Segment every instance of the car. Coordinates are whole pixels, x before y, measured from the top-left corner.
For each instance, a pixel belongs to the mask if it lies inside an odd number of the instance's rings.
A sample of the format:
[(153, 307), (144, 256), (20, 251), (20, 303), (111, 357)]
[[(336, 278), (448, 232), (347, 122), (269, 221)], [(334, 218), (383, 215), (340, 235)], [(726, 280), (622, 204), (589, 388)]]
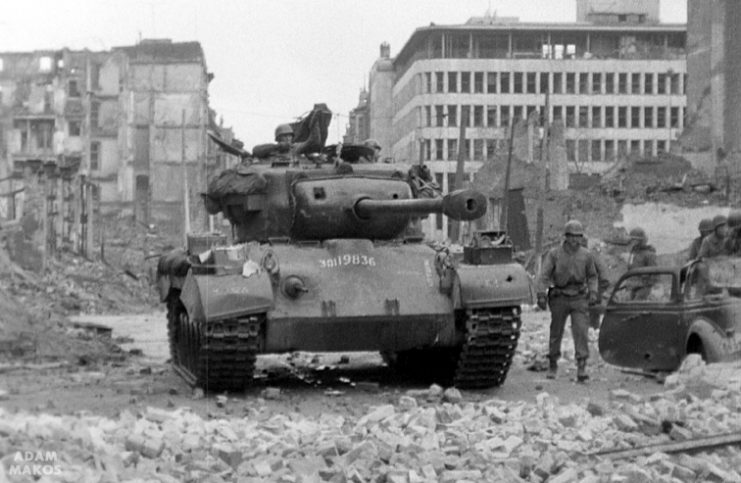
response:
[(669, 372), (676, 370), (688, 354), (698, 353), (707, 363), (741, 359), (741, 290), (741, 259), (694, 260), (682, 267), (645, 267), (629, 271), (618, 280), (606, 304), (598, 339), (599, 351), (603, 359), (612, 365), (646, 371)]

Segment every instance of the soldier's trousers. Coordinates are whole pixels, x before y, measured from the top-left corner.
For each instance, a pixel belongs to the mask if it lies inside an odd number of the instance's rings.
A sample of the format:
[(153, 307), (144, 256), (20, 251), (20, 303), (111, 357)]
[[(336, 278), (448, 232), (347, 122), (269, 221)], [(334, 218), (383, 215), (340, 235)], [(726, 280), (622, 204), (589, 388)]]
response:
[(576, 297), (558, 296), (550, 297), (549, 304), (551, 315), (549, 346), (549, 360), (556, 361), (561, 357), (561, 345), (566, 319), (571, 315), (571, 327), (575, 349), (575, 356), (577, 360), (585, 360), (589, 357), (588, 338), (589, 319), (588, 308), (588, 301), (585, 295), (575, 296)]

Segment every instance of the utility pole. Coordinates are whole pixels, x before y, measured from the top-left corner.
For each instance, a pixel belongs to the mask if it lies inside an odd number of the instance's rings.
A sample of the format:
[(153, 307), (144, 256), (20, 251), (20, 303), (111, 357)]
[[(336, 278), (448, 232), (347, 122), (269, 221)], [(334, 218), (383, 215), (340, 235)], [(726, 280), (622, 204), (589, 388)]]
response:
[(85, 161), (84, 172), (85, 176), (81, 182), (86, 184), (82, 191), (85, 197), (79, 201), (85, 204), (86, 222), (86, 226), (83, 255), (87, 258), (91, 258), (93, 250), (93, 213), (91, 173), (91, 154), (92, 132), (93, 129), (91, 112), (93, 104), (93, 99), (90, 55), (86, 55), (86, 90), (87, 108), (85, 114), (86, 133), (85, 140)]
[(549, 97), (550, 87), (546, 93), (545, 102), (545, 112), (543, 138), (541, 140), (540, 163), (541, 164), (537, 211), (536, 214), (536, 235), (535, 252), (539, 258), (542, 251), (543, 245), (544, 219), (544, 214), (545, 194), (549, 187), (548, 171), (549, 155), (549, 114), (550, 101)]
[(509, 141), (507, 163), (505, 173), (505, 178), (503, 198), (503, 203), (501, 215), (501, 223), (500, 230), (508, 232), (508, 219), (510, 199), (509, 194), (513, 146), (515, 123), (513, 118), (510, 122), (510, 136)]
[[(454, 190), (461, 189), (463, 184), (465, 171), (464, 168), (465, 158), (464, 143), (466, 142), (465, 133), (467, 119), (461, 115), (460, 123), (460, 127), (458, 143), (458, 151), (456, 171), (454, 185)], [(452, 222), (451, 229), (451, 240), (454, 242), (460, 242), (460, 223), (462, 222), (456, 220)], [(462, 114), (463, 109), (461, 109), (461, 114)]]
[(185, 125), (186, 113), (183, 108), (181, 119), (181, 161), (183, 185), (183, 196), (184, 218), (184, 242), (187, 247), (187, 236), (190, 231), (190, 215), (188, 178), (186, 156), (185, 133)]

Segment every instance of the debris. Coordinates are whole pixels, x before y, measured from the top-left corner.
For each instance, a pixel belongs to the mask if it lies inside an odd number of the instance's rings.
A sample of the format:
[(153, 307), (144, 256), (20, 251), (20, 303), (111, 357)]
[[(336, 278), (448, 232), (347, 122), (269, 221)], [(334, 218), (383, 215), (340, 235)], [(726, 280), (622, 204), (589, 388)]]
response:
[(265, 399), (271, 400), (275, 400), (281, 398), (281, 389), (276, 387), (267, 387), (261, 391), (260, 396)]

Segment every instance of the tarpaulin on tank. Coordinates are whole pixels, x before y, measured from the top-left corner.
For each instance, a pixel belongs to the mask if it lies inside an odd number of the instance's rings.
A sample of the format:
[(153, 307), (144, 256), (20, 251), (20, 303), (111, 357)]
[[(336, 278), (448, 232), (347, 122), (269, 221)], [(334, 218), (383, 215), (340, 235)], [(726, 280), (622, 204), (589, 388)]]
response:
[(226, 197), (230, 195), (244, 195), (260, 193), (264, 193), (267, 185), (267, 181), (264, 176), (253, 167), (241, 165), (235, 169), (229, 169), (225, 170), (209, 182), (208, 189), (204, 197), (206, 209), (209, 214), (215, 214), (222, 210), (221, 201)]
[(292, 124), (294, 135), (293, 140), (295, 153), (300, 154), (318, 152), (324, 147), (328, 134), (328, 127), (331, 121), (332, 113), (325, 103), (319, 103), (314, 105), (312, 111), (305, 117), (299, 121)]

